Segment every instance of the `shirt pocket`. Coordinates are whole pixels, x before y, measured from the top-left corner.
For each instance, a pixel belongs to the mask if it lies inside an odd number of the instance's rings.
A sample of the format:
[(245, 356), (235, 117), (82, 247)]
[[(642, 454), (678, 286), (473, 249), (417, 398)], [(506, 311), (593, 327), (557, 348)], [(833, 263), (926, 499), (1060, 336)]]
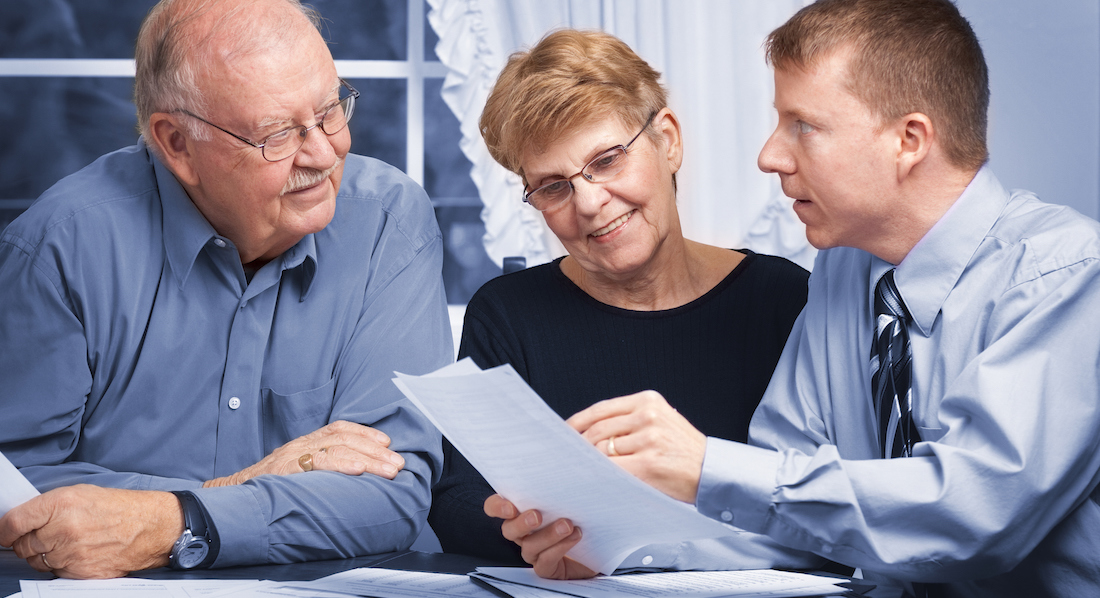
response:
[(281, 394), (270, 388), (261, 388), (261, 396), (263, 416), (263, 435), (264, 455), (268, 454), (289, 441), (311, 432), (327, 424), (331, 413), (334, 399), (335, 377), (319, 387), (290, 394)]

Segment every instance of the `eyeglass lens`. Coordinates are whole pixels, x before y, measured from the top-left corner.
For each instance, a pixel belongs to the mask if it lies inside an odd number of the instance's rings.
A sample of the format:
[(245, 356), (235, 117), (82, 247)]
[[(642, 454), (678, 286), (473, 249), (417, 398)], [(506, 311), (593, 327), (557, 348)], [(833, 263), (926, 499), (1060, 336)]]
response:
[(264, 158), (270, 161), (279, 161), (295, 153), (304, 143), (309, 131), (314, 127), (318, 127), (328, 135), (333, 135), (343, 130), (347, 125), (354, 111), (355, 101), (355, 95), (351, 94), (341, 100), (330, 108), (316, 124), (310, 127), (302, 125), (283, 130), (274, 134), (263, 141), (262, 150)]
[[(622, 146), (616, 146), (599, 155), (585, 166), (578, 175), (584, 176), (589, 182), (597, 183), (607, 181), (624, 169), (626, 162), (626, 148)], [(573, 194), (573, 185), (569, 179), (559, 179), (540, 187), (529, 194), (526, 198), (529, 203), (539, 211), (544, 211), (550, 209), (567, 200)]]

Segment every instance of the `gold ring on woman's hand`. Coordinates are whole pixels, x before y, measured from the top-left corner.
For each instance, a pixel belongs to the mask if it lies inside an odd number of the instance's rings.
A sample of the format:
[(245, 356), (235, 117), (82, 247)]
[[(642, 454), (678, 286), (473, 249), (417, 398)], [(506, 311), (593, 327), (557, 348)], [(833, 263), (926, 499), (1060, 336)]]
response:
[(46, 554), (44, 553), (40, 553), (40, 557), (43, 563), (46, 567), (47, 569), (54, 570), (54, 567), (52, 567), (46, 558)]
[(615, 436), (611, 436), (608, 440), (607, 450), (609, 456), (619, 456), (615, 448)]
[(308, 472), (313, 470), (312, 454), (307, 453), (299, 456), (298, 462), (301, 468), (304, 472)]

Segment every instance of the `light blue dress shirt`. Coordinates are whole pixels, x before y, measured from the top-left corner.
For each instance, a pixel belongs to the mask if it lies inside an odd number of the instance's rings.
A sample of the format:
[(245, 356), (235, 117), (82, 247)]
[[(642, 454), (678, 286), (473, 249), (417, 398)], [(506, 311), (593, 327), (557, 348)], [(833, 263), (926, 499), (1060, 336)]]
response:
[[(403, 549), (415, 539), (429, 511), (430, 487), (441, 471), (441, 440), (435, 428), (404, 398), (392, 382), (393, 371), (424, 374), (453, 360), (441, 271), (443, 242), (425, 191), (396, 169), (372, 159), (348, 154), (333, 221), (260, 269), (248, 282), (235, 246), (212, 229), (171, 173), (140, 143), (103, 157), (50, 189), (0, 235), (0, 448), (40, 491), (80, 483), (128, 489), (194, 490), (211, 515), (222, 543), (216, 566), (338, 558)], [(286, 442), (341, 418), (385, 431), (407, 463), (395, 480), (318, 471), (282, 476), (264, 475), (234, 487), (199, 489), (203, 481), (232, 474), (256, 462)]]
[(1027, 192), (1007, 193), (988, 169), (982, 169), (959, 199), (898, 266), (895, 281), (914, 319), (908, 328), (912, 344), (914, 413), (921, 439), (911, 458), (881, 460), (870, 388), (873, 286), (890, 265), (864, 252), (848, 248), (821, 251), (811, 276), (808, 303), (796, 324), (750, 430), (750, 446), (709, 438), (697, 503), (703, 513), (863, 570), (869, 578), (946, 582), (945, 594), (965, 596), (1100, 596), (1100, 305), (1100, 225), (1068, 208), (1041, 203)]

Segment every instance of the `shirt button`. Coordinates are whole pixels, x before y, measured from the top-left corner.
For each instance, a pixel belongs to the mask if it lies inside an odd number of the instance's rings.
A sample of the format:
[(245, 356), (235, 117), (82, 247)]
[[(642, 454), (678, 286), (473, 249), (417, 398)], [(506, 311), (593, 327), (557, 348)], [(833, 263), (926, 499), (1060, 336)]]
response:
[(653, 557), (648, 555), (641, 560), (642, 564), (647, 566), (651, 564), (653, 561)]
[(826, 545), (822, 547), (821, 551), (825, 554), (830, 554), (833, 550), (830, 546)]
[(216, 238), (214, 241), (215, 245), (216, 245), (221, 248), (223, 248), (226, 246), (226, 242), (220, 238)]
[(721, 512), (720, 517), (723, 521), (728, 522), (732, 521), (733, 517), (733, 515), (730, 511), (726, 510)]
[(230, 409), (235, 410), (239, 408), (241, 404), (241, 400), (237, 397), (233, 397), (229, 400), (228, 404)]

